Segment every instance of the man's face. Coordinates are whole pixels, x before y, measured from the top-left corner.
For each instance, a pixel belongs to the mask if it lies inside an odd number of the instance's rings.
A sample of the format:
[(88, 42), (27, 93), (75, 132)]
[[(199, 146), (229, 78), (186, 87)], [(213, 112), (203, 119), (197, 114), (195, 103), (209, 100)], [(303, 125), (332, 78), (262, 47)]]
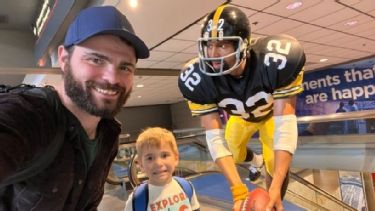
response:
[(64, 85), (66, 94), (78, 107), (92, 115), (103, 117), (112, 117), (118, 113), (129, 97), (132, 89), (136, 60), (134, 48), (124, 42), (117, 37), (109, 35), (100, 35), (89, 39), (78, 46), (75, 46), (64, 66)]
[[(235, 52), (234, 46), (232, 42), (223, 40), (224, 41), (208, 41), (207, 44), (207, 54), (209, 58), (218, 58), (226, 56)], [(211, 63), (214, 69), (218, 71), (219, 69), (220, 71), (222, 64), (223, 66), (223, 70), (228, 69), (234, 65), (236, 61), (235, 55), (234, 55), (227, 58), (226, 57), (222, 63), (221, 60), (212, 61)]]

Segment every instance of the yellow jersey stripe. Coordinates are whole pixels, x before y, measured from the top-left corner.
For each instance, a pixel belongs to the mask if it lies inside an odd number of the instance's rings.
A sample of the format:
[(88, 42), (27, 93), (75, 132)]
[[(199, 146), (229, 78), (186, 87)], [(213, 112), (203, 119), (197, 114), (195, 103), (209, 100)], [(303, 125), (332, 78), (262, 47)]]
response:
[(294, 88), (284, 92), (275, 92), (273, 93), (273, 97), (274, 99), (283, 98), (295, 95), (301, 93), (303, 91), (303, 87), (294, 87)]
[(190, 101), (188, 101), (188, 105), (191, 111), (193, 116), (199, 116), (208, 113), (218, 110), (218, 106), (215, 104), (200, 104), (194, 103)]
[(275, 99), (280, 98), (282, 98), (290, 96), (295, 95), (303, 91), (303, 84), (302, 86), (303, 78), (303, 71), (301, 71), (293, 82), (287, 86), (280, 88), (274, 91), (273, 96)]

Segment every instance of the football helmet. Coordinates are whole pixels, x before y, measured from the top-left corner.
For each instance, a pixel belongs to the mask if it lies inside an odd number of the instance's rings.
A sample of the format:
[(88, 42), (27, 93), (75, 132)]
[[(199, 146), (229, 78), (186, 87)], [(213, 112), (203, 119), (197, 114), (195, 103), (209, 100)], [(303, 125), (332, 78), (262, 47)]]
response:
[[(246, 58), (250, 44), (250, 34), (251, 34), (249, 22), (246, 14), (236, 7), (225, 5), (219, 7), (214, 11), (207, 15), (202, 26), (201, 32), (201, 36), (198, 40), (199, 50), (199, 62), (200, 70), (205, 74), (211, 76), (218, 76), (228, 74), (239, 66)], [(213, 41), (230, 41), (234, 46), (234, 52), (224, 56), (218, 57), (208, 57), (208, 43)], [(230, 57), (235, 57), (235, 64), (230, 67), (226, 64), (225, 59)], [(221, 62), (221, 68), (216, 70), (213, 66), (212, 62)]]

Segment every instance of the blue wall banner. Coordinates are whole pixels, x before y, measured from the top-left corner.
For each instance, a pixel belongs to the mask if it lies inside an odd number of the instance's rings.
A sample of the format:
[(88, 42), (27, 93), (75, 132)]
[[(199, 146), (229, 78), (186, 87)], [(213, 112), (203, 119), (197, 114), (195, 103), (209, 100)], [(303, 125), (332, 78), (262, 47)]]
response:
[(339, 112), (362, 110), (371, 110), (375, 109), (375, 65), (369, 65), (368, 67), (354, 68), (350, 69), (336, 68), (322, 70), (309, 73), (305, 73), (303, 85), (304, 91), (298, 96), (297, 107), (297, 116), (303, 116), (329, 114)]

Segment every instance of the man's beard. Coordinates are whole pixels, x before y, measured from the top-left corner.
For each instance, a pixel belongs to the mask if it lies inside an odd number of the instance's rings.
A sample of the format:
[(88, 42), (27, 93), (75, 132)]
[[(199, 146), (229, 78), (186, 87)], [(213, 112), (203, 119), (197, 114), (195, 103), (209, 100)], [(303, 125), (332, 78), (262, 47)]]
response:
[[(64, 77), (65, 91), (67, 95), (76, 105), (90, 114), (96, 116), (107, 118), (111, 118), (115, 116), (119, 112), (130, 96), (131, 90), (127, 92), (126, 88), (121, 87), (118, 85), (112, 85), (108, 83), (100, 83), (93, 81), (87, 81), (83, 83), (80, 82), (75, 79), (72, 73), (72, 69), (69, 61), (66, 66), (67, 69), (65, 70)], [(100, 108), (97, 104), (90, 90), (93, 90), (95, 86), (104, 89), (108, 89), (115, 90), (119, 92), (119, 97), (115, 105), (112, 107), (111, 101), (103, 100), (103, 104)]]

